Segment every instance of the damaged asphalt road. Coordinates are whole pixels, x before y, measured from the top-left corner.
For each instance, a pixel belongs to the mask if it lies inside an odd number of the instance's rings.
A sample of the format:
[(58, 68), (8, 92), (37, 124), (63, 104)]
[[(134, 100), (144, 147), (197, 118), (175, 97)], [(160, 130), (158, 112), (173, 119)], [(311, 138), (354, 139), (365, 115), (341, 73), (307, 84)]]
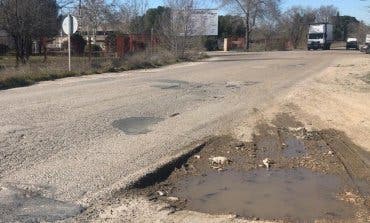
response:
[[(218, 135), (226, 135), (256, 108), (263, 109), (269, 106), (302, 81), (335, 64), (336, 59), (348, 56), (361, 56), (358, 53), (339, 52), (277, 52), (229, 55), (215, 57), (207, 61), (181, 64), (158, 69), (70, 78), (41, 83), (30, 87), (0, 91), (0, 183), (4, 196), (0, 195), (0, 212), (10, 221), (22, 220), (27, 217), (32, 220), (36, 218), (32, 213), (20, 216), (15, 215), (6, 203), (6, 196), (19, 193), (28, 194), (36, 194), (35, 199), (46, 199), (53, 205), (58, 204), (68, 208), (67, 215), (61, 215), (52, 212), (47, 216), (38, 216), (37, 220), (48, 220), (53, 215), (58, 220), (76, 215), (93, 203), (96, 199), (128, 185), (158, 165), (166, 162), (181, 151), (185, 146), (209, 136)], [(32, 198), (26, 202), (35, 202)]]
[(370, 177), (369, 164), (363, 160), (363, 156), (369, 159), (370, 153), (358, 154), (362, 149), (354, 144), (342, 133), (335, 130), (309, 131), (293, 118), (286, 114), (279, 114), (272, 125), (261, 121), (257, 128), (258, 134), (254, 135), (252, 142), (245, 143), (228, 136), (215, 137), (207, 141), (200, 151), (194, 155), (172, 167), (172, 172), (158, 171), (156, 179), (165, 179), (154, 182), (144, 178), (141, 182), (125, 193), (120, 197), (144, 197), (153, 203), (166, 203), (175, 211), (188, 210), (214, 214), (229, 214), (242, 218), (251, 220), (255, 219), (290, 222), (366, 222), (370, 220)]

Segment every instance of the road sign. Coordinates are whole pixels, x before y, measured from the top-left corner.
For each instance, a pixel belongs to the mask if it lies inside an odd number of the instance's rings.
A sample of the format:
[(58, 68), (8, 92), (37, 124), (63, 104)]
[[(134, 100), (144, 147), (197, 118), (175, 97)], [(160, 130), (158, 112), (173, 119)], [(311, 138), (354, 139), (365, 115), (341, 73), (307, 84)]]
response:
[(192, 30), (192, 35), (195, 36), (217, 36), (218, 34), (218, 10), (208, 9), (194, 9), (191, 14), (191, 18), (192, 24), (191, 26)]
[(172, 18), (173, 22), (182, 24), (184, 21), (184, 17), (190, 17), (187, 25), (187, 29), (186, 33), (178, 33), (179, 36), (184, 36), (185, 34), (188, 36), (218, 36), (218, 10), (210, 9), (191, 9), (187, 10), (181, 10), (175, 11)]
[(62, 26), (64, 33), (68, 35), (72, 35), (73, 34), (77, 31), (78, 27), (78, 22), (76, 18), (77, 17), (71, 16), (73, 15), (68, 15), (64, 20)]

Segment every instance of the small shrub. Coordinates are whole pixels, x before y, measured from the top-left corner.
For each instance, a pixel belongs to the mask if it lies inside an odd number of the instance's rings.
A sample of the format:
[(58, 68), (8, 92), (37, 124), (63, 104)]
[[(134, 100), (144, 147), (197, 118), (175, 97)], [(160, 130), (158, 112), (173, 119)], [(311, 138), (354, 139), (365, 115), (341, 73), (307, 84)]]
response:
[(98, 61), (100, 60), (94, 59), (90, 62), (92, 63), (90, 64), (92, 69), (96, 70), (102, 68), (101, 63)]
[(93, 44), (91, 46), (92, 55), (95, 57), (101, 56), (100, 55), (100, 51), (101, 53), (102, 49), (99, 45)]
[(209, 37), (205, 40), (205, 44), (204, 44), (207, 51), (214, 51), (218, 50), (218, 42), (217, 38)]
[[(87, 42), (86, 41), (82, 36), (76, 33), (71, 36), (71, 50), (73, 55), (82, 56), (84, 53)], [(62, 49), (67, 50), (68, 48), (68, 41), (64, 41), (62, 44)]]
[(10, 77), (0, 81), (0, 89), (7, 89), (15, 87), (19, 87), (31, 85), (35, 83), (35, 82), (27, 78), (20, 76), (13, 76), (15, 77)]

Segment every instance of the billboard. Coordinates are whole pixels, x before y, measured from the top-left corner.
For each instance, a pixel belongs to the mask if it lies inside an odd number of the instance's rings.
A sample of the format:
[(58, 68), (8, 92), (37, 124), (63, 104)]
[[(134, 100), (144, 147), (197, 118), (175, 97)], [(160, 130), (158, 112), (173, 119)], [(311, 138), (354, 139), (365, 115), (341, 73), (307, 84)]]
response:
[(191, 27), (192, 31), (190, 32), (192, 36), (217, 36), (218, 34), (218, 10), (212, 9), (193, 9), (191, 13), (191, 23), (192, 23)]

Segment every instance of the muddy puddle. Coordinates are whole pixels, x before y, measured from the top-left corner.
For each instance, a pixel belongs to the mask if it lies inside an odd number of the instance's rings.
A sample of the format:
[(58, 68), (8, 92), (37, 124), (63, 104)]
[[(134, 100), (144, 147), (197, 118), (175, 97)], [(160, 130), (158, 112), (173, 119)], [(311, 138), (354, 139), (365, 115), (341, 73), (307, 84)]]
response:
[(289, 137), (284, 140), (283, 151), (283, 155), (286, 157), (290, 158), (297, 157), (301, 157), (307, 155), (307, 151), (303, 142), (296, 137), (291, 135)]
[(183, 179), (174, 186), (174, 191), (170, 196), (176, 196), (187, 200), (185, 208), (190, 210), (218, 214), (227, 212), (246, 217), (251, 216), (257, 216), (264, 219), (288, 219), (304, 221), (317, 219), (334, 216), (342, 218), (351, 218), (353, 215), (352, 207), (344, 202), (337, 199), (336, 196), (340, 191), (340, 178), (333, 176), (314, 173), (308, 169), (301, 168), (297, 169), (280, 169), (268, 170), (262, 169), (245, 172), (236, 171), (214, 172), (207, 173), (206, 176), (193, 176)]
[[(229, 136), (219, 136), (207, 140), (201, 150), (180, 162), (175, 162), (176, 165), (154, 173), (150, 177), (151, 181), (142, 179), (140, 186), (134, 187), (129, 193), (135, 196), (143, 196), (154, 202), (165, 202), (176, 210), (189, 210), (215, 214), (234, 214), (241, 218), (249, 219), (274, 220), (286, 222), (338, 222), (370, 222), (370, 186), (370, 177), (369, 164), (366, 160), (370, 157), (368, 153), (364, 154), (344, 133), (334, 130), (309, 131), (293, 118), (286, 114), (282, 114), (277, 116), (273, 123), (260, 123), (251, 142), (241, 142)], [(162, 179), (153, 183), (152, 179)]]
[(128, 135), (137, 135), (149, 133), (151, 131), (151, 127), (155, 125), (164, 120), (163, 118), (153, 117), (131, 117), (123, 119), (114, 121), (112, 125), (112, 126), (119, 129)]

